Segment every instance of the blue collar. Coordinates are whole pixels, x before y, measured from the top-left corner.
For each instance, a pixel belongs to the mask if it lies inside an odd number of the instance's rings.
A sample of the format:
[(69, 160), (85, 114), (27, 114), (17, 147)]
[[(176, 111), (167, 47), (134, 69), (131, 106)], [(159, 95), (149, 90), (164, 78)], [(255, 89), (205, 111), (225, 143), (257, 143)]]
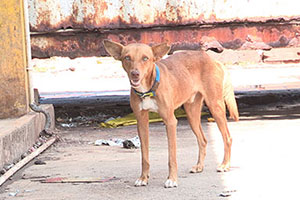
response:
[(156, 76), (155, 80), (153, 84), (153, 85), (149, 91), (143, 93), (141, 92), (136, 91), (133, 87), (134, 92), (141, 98), (143, 99), (143, 98), (156, 96), (156, 93), (155, 92), (159, 84), (160, 80), (160, 72), (158, 67), (157, 64), (155, 64)]

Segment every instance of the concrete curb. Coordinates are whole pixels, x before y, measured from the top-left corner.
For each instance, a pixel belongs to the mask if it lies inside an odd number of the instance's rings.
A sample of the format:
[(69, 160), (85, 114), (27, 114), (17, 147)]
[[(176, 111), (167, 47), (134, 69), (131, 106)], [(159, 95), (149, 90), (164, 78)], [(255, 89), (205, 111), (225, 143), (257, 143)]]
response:
[[(300, 101), (300, 89), (278, 89), (276, 90), (269, 90), (235, 91), (235, 94), (237, 102), (243, 104), (251, 106), (254, 105), (264, 105), (273, 103), (295, 101)], [(125, 105), (129, 106), (129, 95), (120, 95), (116, 94), (116, 95), (105, 96), (100, 93), (93, 96), (86, 96), (85, 97), (83, 93), (82, 96), (70, 97), (55, 98), (41, 99), (41, 103), (46, 104), (50, 103), (56, 106), (61, 106), (72, 107), (76, 106), (81, 107), (89, 105), (100, 107), (113, 106), (117, 107), (120, 105), (124, 106)]]
[[(19, 118), (14, 119), (10, 119), (0, 120), (0, 169), (2, 169), (5, 164), (12, 163), (21, 157), (21, 155), (27, 151), (35, 143), (39, 136), (40, 132), (42, 132), (44, 128), (45, 124), (45, 117), (42, 113), (31, 112)], [(54, 109), (53, 105), (47, 104), (41, 106), (50, 114), (51, 118), (51, 129), (54, 129), (55, 125)]]
[(251, 91), (236, 91), (235, 94), (237, 101), (239, 105), (243, 104), (247, 106), (253, 106), (266, 105), (273, 104), (278, 103), (276, 104), (285, 103), (291, 103), (300, 102), (300, 89), (287, 89), (283, 90), (271, 90)]

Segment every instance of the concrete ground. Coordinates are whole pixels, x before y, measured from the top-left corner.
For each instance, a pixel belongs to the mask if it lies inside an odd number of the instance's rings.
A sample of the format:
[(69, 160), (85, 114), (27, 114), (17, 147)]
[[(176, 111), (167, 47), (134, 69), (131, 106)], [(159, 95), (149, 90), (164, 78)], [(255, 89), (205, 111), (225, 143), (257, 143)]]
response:
[[(140, 149), (125, 149), (120, 147), (98, 146), (92, 144), (98, 139), (125, 138), (133, 138), (136, 134), (136, 126), (131, 126), (114, 129), (92, 128), (82, 128), (62, 129), (58, 132), (61, 140), (36, 159), (46, 162), (44, 165), (36, 165), (32, 162), (21, 171), (8, 183), (1, 188), (0, 199), (52, 200), (73, 199), (176, 199), (292, 199), (298, 199), (299, 181), (300, 173), (298, 168), (300, 163), (298, 152), (300, 152), (299, 140), (300, 142), (299, 126), (300, 122), (299, 107), (293, 107), (293, 113), (282, 115), (275, 112), (271, 115), (251, 114), (243, 110), (240, 122), (229, 122), (229, 128), (233, 137), (232, 158), (232, 166), (230, 171), (226, 173), (217, 173), (216, 168), (223, 158), (223, 147), (221, 136), (215, 123), (209, 123), (204, 119), (202, 124), (208, 140), (208, 148), (204, 171), (200, 174), (190, 174), (189, 169), (195, 164), (197, 157), (197, 144), (194, 136), (185, 119), (180, 119), (178, 125), (177, 144), (178, 142), (179, 188), (165, 189), (163, 185), (166, 179), (168, 170), (167, 159), (167, 143), (164, 125), (160, 123), (150, 124), (150, 153), (151, 175), (148, 187), (134, 188), (134, 183), (140, 172)], [(99, 178), (103, 179), (114, 178), (100, 183), (41, 183), (40, 181), (46, 178), (56, 178), (61, 177), (82, 179)]]

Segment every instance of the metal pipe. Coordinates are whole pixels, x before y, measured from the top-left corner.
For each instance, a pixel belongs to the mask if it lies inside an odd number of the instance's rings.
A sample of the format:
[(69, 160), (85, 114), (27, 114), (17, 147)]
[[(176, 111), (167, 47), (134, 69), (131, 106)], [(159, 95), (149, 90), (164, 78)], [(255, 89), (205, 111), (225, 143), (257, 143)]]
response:
[(34, 102), (34, 94), (32, 78), (32, 65), (31, 58), (32, 60), (31, 50), (30, 31), (29, 13), (28, 10), (28, 0), (23, 0), (24, 12), (24, 20), (25, 24), (24, 25), (25, 29), (26, 45), (27, 51), (26, 49), (27, 61), (27, 65), (26, 67), (28, 80), (29, 104), (35, 103)]

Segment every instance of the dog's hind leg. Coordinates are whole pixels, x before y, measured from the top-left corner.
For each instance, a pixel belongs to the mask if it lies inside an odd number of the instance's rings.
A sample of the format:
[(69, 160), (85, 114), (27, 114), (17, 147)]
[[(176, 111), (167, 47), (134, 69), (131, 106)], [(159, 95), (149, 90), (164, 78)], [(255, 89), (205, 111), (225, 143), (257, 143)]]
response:
[(226, 113), (224, 100), (222, 94), (222, 92), (217, 90), (217, 88), (209, 88), (210, 93), (209, 91), (206, 96), (205, 99), (206, 105), (207, 105), (212, 115), (215, 120), (220, 131), (221, 132), (224, 144), (224, 158), (222, 163), (217, 169), (218, 172), (222, 172), (229, 171), (230, 165), (231, 150), (232, 140), (227, 124)]
[(198, 161), (196, 165), (192, 167), (193, 168), (189, 171), (192, 173), (198, 173), (203, 171), (204, 165), (204, 161), (206, 154), (206, 149), (207, 141), (201, 126), (201, 113), (203, 100), (203, 96), (199, 93), (198, 92), (193, 100), (184, 104), (185, 112), (186, 110), (188, 120), (191, 127), (197, 139), (199, 151), (198, 156)]

